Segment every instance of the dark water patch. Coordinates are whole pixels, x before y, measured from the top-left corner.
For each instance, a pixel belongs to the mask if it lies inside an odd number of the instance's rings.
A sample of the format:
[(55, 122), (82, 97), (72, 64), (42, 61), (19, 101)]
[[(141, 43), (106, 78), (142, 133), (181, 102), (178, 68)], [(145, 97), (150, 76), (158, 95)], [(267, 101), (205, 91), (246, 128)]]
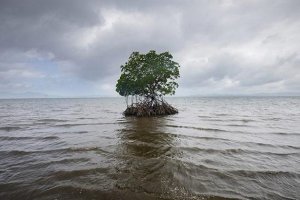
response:
[(29, 195), (30, 195), (24, 186), (24, 184), (17, 182), (10, 183), (0, 182), (0, 198), (4, 200), (13, 199), (20, 199), (29, 200)]

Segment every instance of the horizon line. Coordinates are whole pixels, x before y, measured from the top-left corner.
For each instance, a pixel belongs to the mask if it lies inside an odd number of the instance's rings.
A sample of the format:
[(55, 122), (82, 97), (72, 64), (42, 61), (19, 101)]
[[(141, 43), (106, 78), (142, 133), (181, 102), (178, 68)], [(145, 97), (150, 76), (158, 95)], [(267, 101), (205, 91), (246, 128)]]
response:
[[(291, 95), (289, 94), (285, 95), (283, 94), (265, 94), (259, 95), (261, 94), (251, 95), (245, 95), (241, 94), (239, 95), (193, 95), (173, 96), (166, 96), (166, 98), (197, 98), (222, 97), (300, 97), (300, 94), (295, 94)], [(68, 96), (64, 97), (6, 97), (0, 97), (0, 100), (9, 100), (28, 99), (89, 99), (108, 98), (125, 98), (122, 96)]]

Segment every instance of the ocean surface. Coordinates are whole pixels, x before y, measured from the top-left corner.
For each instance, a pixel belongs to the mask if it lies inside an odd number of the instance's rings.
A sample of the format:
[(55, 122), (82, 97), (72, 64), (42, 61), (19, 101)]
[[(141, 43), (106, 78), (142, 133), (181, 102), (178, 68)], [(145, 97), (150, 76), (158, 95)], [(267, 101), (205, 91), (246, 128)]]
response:
[(300, 97), (205, 97), (201, 98), (169, 98), (168, 102), (179, 109), (179, 114), (170, 116), (147, 118), (123, 117), (122, 112), (125, 108), (125, 101), (121, 98), (68, 99), (34, 99), (0, 100), (0, 199), (34, 199), (38, 200), (51, 199), (162, 199), (300, 199)]

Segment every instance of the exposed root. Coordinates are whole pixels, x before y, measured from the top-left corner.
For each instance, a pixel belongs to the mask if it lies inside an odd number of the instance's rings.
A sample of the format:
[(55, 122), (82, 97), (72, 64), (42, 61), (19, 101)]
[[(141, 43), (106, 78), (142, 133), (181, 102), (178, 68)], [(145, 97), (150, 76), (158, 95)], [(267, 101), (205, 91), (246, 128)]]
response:
[(142, 101), (144, 102), (135, 103), (128, 107), (127, 108), (124, 112), (124, 115), (127, 116), (148, 117), (153, 116), (169, 115), (176, 114), (178, 113), (178, 110), (170, 105), (167, 102), (163, 101), (159, 101), (161, 102), (155, 101), (153, 104), (153, 101)]

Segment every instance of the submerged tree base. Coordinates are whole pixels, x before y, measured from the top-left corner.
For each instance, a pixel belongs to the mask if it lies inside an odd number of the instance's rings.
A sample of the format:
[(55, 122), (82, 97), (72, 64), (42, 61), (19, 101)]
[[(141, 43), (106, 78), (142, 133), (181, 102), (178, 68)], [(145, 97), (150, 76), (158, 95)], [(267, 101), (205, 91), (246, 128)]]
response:
[(170, 115), (179, 113), (178, 112), (178, 110), (170, 105), (164, 101), (163, 101), (159, 103), (155, 103), (155, 104), (144, 101), (146, 102), (141, 102), (133, 104), (127, 108), (124, 112), (124, 116), (129, 116), (146, 117), (155, 116)]

